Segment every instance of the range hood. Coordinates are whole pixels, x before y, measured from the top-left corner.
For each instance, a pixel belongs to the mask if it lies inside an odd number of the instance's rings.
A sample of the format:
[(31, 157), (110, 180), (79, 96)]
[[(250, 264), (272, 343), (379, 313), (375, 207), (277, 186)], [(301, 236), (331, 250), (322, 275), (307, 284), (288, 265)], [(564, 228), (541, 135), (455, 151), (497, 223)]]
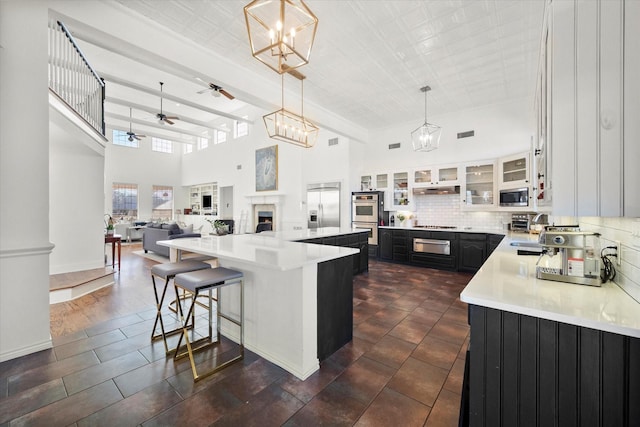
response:
[(460, 194), (460, 186), (440, 186), (436, 187), (423, 187), (413, 188), (413, 195), (437, 195)]

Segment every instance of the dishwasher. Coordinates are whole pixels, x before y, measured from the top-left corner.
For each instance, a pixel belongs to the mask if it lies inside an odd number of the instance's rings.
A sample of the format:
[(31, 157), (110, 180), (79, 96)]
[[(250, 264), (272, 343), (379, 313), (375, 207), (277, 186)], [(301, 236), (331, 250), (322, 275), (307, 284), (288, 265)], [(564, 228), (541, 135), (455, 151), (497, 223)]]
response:
[(449, 240), (428, 239), (422, 238), (413, 238), (413, 252), (422, 253), (439, 254), (446, 255), (450, 255), (450, 251), (451, 247)]

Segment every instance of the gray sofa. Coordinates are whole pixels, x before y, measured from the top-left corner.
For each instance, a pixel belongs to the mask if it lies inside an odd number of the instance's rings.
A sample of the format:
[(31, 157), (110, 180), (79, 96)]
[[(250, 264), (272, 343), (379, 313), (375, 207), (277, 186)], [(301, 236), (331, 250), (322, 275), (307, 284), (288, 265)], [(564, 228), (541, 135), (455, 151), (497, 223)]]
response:
[(201, 237), (200, 233), (186, 233), (175, 223), (170, 224), (148, 223), (143, 231), (142, 239), (144, 252), (152, 251), (160, 255), (169, 257), (170, 249), (165, 246), (158, 245), (157, 242), (163, 240), (169, 240), (178, 238), (197, 237)]

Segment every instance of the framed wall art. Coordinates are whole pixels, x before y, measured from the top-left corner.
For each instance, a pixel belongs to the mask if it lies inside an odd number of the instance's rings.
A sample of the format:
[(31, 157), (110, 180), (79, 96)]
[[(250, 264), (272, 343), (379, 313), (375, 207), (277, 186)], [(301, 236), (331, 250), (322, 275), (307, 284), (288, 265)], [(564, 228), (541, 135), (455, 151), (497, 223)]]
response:
[(272, 191), (277, 190), (278, 182), (278, 147), (276, 144), (275, 146), (267, 147), (256, 150), (255, 161), (256, 185), (256, 191)]

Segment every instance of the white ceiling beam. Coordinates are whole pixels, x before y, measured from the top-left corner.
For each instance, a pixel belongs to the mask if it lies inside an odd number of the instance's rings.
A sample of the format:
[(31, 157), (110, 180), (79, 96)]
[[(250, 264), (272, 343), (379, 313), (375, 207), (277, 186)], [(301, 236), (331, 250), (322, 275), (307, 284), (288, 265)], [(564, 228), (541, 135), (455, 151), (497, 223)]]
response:
[(245, 118), (213, 109), (194, 103), (190, 101), (156, 89), (151, 88), (135, 83), (101, 72), (99, 72), (100, 76), (109, 82), (117, 84), (149, 94), (155, 95), (193, 108), (219, 116), (225, 117), (230, 119), (252, 124), (254, 122)]
[(113, 113), (105, 112), (104, 114), (105, 118), (110, 118), (127, 122), (134, 123), (158, 129), (162, 129), (163, 131), (176, 133), (190, 135), (196, 137), (203, 137), (203, 134), (187, 130), (176, 128), (172, 125), (167, 124), (163, 125), (143, 120), (117, 114)]
[[(161, 139), (167, 139), (173, 142), (190, 145), (196, 145), (196, 141), (187, 140), (179, 138), (171, 137), (152, 132), (144, 131), (137, 131), (136, 129), (132, 129), (132, 133), (133, 132), (138, 135), (143, 134), (148, 137), (153, 137)], [(106, 121), (105, 126), (112, 129), (123, 130), (118, 124), (114, 122)]]
[[(230, 132), (230, 129), (212, 125), (212, 124), (194, 119), (186, 116), (182, 114), (175, 113), (164, 110), (162, 112), (168, 116), (178, 116), (180, 121), (184, 123), (188, 123), (200, 126), (209, 129), (217, 130), (225, 132)], [(158, 110), (149, 107), (145, 105), (135, 103), (117, 98), (109, 97), (105, 97), (105, 102), (111, 103), (128, 107), (138, 110), (147, 112), (154, 115), (158, 113)]]

